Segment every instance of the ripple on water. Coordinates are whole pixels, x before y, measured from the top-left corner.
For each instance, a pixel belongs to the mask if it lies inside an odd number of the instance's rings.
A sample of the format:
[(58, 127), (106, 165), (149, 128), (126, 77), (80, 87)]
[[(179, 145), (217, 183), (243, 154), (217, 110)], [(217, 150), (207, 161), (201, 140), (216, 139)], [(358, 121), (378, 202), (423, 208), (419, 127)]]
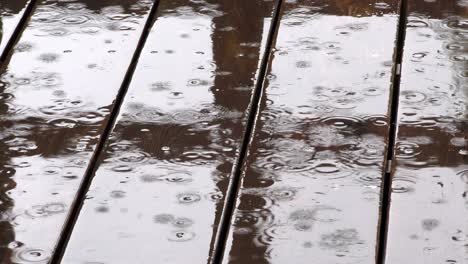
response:
[(351, 169), (350, 169), (341, 162), (340, 162), (336, 160), (329, 160), (317, 159), (317, 160), (313, 167), (313, 170), (320, 175), (322, 175), (330, 179), (337, 179), (344, 178), (349, 176), (353, 173)]
[(338, 129), (347, 129), (351, 128), (356, 127), (364, 122), (364, 120), (358, 117), (344, 116), (336, 116), (332, 117), (327, 117), (322, 119), (321, 122), (323, 123), (331, 126)]
[(392, 183), (392, 192), (395, 193), (411, 193), (415, 191), (416, 180), (412, 177), (408, 176), (398, 176), (393, 178)]
[(404, 159), (414, 159), (419, 155), (421, 154), (421, 150), (419, 144), (407, 141), (401, 141), (403, 142), (398, 142), (396, 145), (396, 154), (397, 158)]
[(268, 226), (272, 224), (274, 220), (274, 216), (272, 215), (270, 211), (266, 210), (258, 211), (246, 211), (238, 210), (235, 216), (234, 225), (236, 228), (243, 227), (255, 227)]
[(453, 17), (446, 19), (443, 24), (445, 26), (450, 29), (461, 30), (465, 31), (468, 30), (468, 20), (458, 17)]
[(13, 263), (45, 263), (50, 259), (50, 255), (45, 250), (34, 248), (20, 248), (22, 247), (15, 249), (13, 259)]
[(420, 19), (418, 19), (412, 18), (414, 19), (409, 19), (407, 23), (407, 27), (412, 28), (418, 28), (429, 27), (429, 24), (426, 22)]
[(84, 15), (68, 15), (64, 17), (63, 17), (61, 21), (64, 24), (82, 24), (90, 20), (90, 18)]
[(388, 121), (387, 123), (388, 117), (384, 115), (370, 115), (372, 116), (367, 116), (363, 117), (365, 123), (371, 122), (370, 123), (373, 125), (379, 127), (384, 127), (388, 125)]
[(56, 118), (58, 119), (53, 119), (46, 122), (56, 127), (63, 128), (73, 128), (78, 124), (75, 120), (71, 119), (61, 118)]
[(356, 229), (350, 229), (339, 229), (331, 233), (325, 234), (321, 236), (320, 246), (322, 247), (339, 251), (347, 251), (350, 246), (364, 243), (358, 238), (358, 233)]
[(177, 195), (177, 200), (182, 204), (190, 204), (198, 202), (201, 200), (201, 196), (199, 194), (195, 193), (182, 193)]
[(57, 214), (64, 213), (66, 209), (65, 205), (61, 203), (47, 203), (49, 204), (41, 205), (37, 205), (32, 207), (25, 212), (27, 216), (32, 217), (30, 218), (45, 217), (51, 216)]
[(400, 101), (404, 103), (411, 104), (424, 101), (426, 99), (426, 95), (420, 92), (414, 91), (403, 91), (400, 96)]
[(118, 159), (123, 162), (128, 163), (141, 163), (145, 162), (148, 158), (148, 154), (144, 152), (139, 151), (136, 151), (132, 152), (126, 152), (121, 155)]
[(457, 173), (457, 174), (461, 179), (464, 183), (468, 184), (468, 169), (464, 170), (462, 170)]
[[(276, 241), (279, 241), (284, 240), (290, 238), (291, 234), (291, 232), (290, 228), (286, 226), (273, 225), (271, 226), (265, 227), (258, 233), (254, 239), (254, 243), (258, 246), (264, 247), (272, 244)], [(307, 231), (311, 229), (311, 226), (306, 225), (305, 223), (302, 227), (298, 227), (305, 229), (301, 231)], [(298, 230), (296, 231), (300, 231), (302, 230)]]
[(276, 201), (290, 201), (294, 199), (296, 194), (296, 190), (292, 188), (284, 187), (283, 188), (279, 188), (271, 190), (268, 193), (268, 197), (273, 200)]
[(371, 170), (367, 171), (359, 171), (357, 172), (357, 176), (356, 178), (358, 182), (366, 186), (374, 186), (372, 187), (380, 186), (382, 182), (382, 176), (378, 171), (374, 171)]

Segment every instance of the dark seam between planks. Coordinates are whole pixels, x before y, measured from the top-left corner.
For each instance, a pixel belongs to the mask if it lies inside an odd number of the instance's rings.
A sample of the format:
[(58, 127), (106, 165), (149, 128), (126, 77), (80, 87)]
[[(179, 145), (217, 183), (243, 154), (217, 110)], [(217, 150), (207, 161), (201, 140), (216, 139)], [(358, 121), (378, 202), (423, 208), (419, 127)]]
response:
[(0, 54), (0, 70), (4, 70), (7, 65), (5, 62), (7, 62), (11, 56), (13, 52), (13, 48), (20, 38), (36, 6), (38, 0), (31, 0), (27, 6), (26, 6), (25, 10), (16, 27), (10, 39), (8, 40), (4, 50), (2, 54)]
[(218, 264), (222, 263), (223, 258), (226, 248), (225, 248), (235, 207), (236, 201), (239, 191), (242, 174), (242, 169), (254, 131), (259, 109), (260, 100), (263, 93), (265, 77), (269, 63), (274, 41), (278, 32), (279, 22), (283, 0), (278, 0), (277, 2), (268, 33), (265, 50), (261, 62), (258, 75), (258, 79), (255, 85), (248, 114), (246, 126), (237, 161), (233, 169), (233, 174), (228, 186), (226, 193), (224, 204), (219, 223), (219, 227), (216, 236), (213, 248), (212, 257), (208, 262), (212, 264)]
[(71, 235), (88, 191), (92, 181), (95, 172), (97, 168), (97, 164), (110, 134), (114, 126), (126, 94), (145, 44), (156, 18), (159, 0), (154, 0), (151, 9), (149, 13), (141, 35), (121, 86), (118, 92), (103, 132), (99, 140), (95, 150), (87, 168), (82, 182), (78, 190), (58, 242), (53, 253), (50, 263), (53, 264), (60, 264), (68, 243), (68, 241)]
[(401, 0), (400, 5), (399, 20), (397, 37), (395, 54), (394, 69), (393, 71), (391, 96), (389, 110), (390, 114), (389, 121), (389, 127), (386, 158), (384, 165), (383, 179), (381, 196), (380, 219), (377, 243), (377, 264), (384, 264), (385, 260), (389, 218), (389, 212), (391, 200), (392, 174), (394, 163), (394, 155), (397, 132), (397, 123), (399, 100), (400, 93), (401, 73), (405, 41), (408, 7), (407, 0)]

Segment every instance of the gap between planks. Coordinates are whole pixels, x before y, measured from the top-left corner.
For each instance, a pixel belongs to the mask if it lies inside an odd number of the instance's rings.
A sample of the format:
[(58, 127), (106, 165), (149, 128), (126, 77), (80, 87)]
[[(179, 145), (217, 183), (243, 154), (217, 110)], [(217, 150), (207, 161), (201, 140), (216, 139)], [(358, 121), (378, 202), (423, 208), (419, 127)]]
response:
[(252, 97), (246, 127), (244, 134), (243, 139), (237, 160), (233, 170), (234, 172), (228, 186), (219, 225), (214, 244), (212, 258), (209, 262), (211, 264), (218, 264), (222, 263), (223, 258), (226, 248), (225, 248), (235, 207), (236, 201), (239, 191), (243, 165), (250, 145), (259, 111), (260, 100), (262, 97), (264, 86), (264, 82), (275, 38), (278, 32), (280, 16), (284, 0), (277, 0), (276, 5), (270, 26), (267, 38), (265, 50), (260, 66), (257, 83), (256, 82)]
[(384, 174), (382, 186), (379, 228), (377, 240), (377, 252), (376, 263), (381, 264), (385, 264), (386, 249), (389, 218), (389, 213), (391, 198), (392, 173), (394, 164), (395, 145), (397, 133), (397, 123), (399, 100), (400, 92), (401, 72), (405, 42), (408, 6), (407, 0), (401, 0), (399, 11), (399, 18), (394, 64), (389, 112), (389, 128), (387, 146), (386, 160), (384, 166)]
[[(9, 59), (13, 53), (14, 47), (19, 40), (29, 20), (32, 15), (39, 0), (31, 0), (27, 5), (24, 12), (19, 21), (10, 39), (8, 40), (4, 50), (2, 54), (0, 54), (0, 70), (2, 71), (6, 68), (8, 63), (6, 63)], [(15, 1), (17, 0), (12, 0)]]

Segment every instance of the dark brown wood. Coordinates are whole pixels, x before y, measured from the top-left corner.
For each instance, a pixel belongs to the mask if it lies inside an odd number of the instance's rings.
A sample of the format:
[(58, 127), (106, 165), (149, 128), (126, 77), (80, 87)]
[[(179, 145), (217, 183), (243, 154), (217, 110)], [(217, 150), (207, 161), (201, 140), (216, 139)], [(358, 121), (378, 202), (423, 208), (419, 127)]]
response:
[(396, 159), (392, 173), (393, 178), (386, 264), (412, 263), (468, 263), (468, 121), (467, 116), (468, 94), (468, 51), (468, 7), (465, 1), (452, 0), (431, 2), (420, 0), (408, 0), (409, 12), (402, 70), (397, 142), (395, 150)]
[(163, 0), (159, 3), (157, 17), (144, 48), (117, 122), (101, 157), (94, 178), (64, 255), (63, 263), (205, 263), (212, 262), (217, 245), (226, 197), (244, 137), (249, 110), (253, 107), (251, 100), (265, 48), (272, 17), (277, 2), (260, 0), (176, 1)]
[(38, 2), (38, 6), (27, 25), (0, 79), (0, 263), (47, 263), (54, 250), (68, 213), (99, 138), (107, 122), (108, 117), (133, 55), (153, 1), (138, 0), (90, 1), (58, 1), (44, 0)]
[(398, 1), (379, 2), (375, 1), (298, 1), (285, 1), (277, 38), (265, 83), (265, 91), (260, 103), (260, 110), (248, 156), (243, 168), (242, 182), (224, 257), (224, 263), (376, 263), (376, 248), (379, 226), (379, 212), (382, 177), (385, 173), (386, 138), (389, 130), (388, 119), (394, 48), (396, 43), (398, 16)]

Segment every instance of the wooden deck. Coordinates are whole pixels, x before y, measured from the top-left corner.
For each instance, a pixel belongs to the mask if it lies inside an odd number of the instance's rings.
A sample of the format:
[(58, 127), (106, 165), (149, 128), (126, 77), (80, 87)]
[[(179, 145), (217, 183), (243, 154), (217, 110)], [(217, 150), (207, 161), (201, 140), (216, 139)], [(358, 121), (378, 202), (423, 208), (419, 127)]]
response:
[(63, 0), (1, 0), (0, 13), (0, 263), (104, 264), (155, 263), (295, 263), (343, 264), (468, 263), (468, 1), (462, 0)]

